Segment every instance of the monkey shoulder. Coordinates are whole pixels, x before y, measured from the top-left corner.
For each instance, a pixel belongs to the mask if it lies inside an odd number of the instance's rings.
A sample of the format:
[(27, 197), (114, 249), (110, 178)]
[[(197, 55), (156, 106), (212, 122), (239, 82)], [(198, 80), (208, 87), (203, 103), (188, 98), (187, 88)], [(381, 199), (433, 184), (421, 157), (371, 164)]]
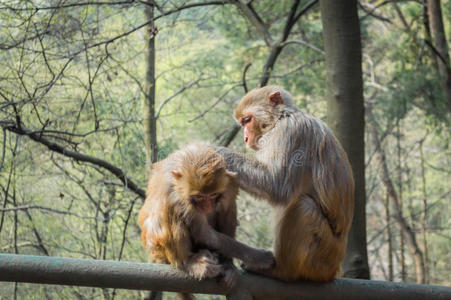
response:
[(333, 135), (329, 127), (320, 119), (300, 110), (298, 110), (288, 115), (289, 116), (280, 120), (281, 125), (279, 128), (279, 132), (277, 135), (284, 140), (279, 142), (284, 142), (284, 144), (290, 144), (295, 148), (301, 143), (304, 145), (310, 142), (307, 140), (312, 140), (316, 137), (333, 136)]

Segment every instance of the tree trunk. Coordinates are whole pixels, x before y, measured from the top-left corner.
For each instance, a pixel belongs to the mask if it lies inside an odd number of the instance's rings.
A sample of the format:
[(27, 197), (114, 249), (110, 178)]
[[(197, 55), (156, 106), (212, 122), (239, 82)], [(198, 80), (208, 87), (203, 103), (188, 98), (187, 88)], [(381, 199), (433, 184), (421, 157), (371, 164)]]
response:
[(436, 56), (439, 72), (442, 78), (442, 83), (448, 104), (448, 110), (451, 111), (451, 75), (450, 60), (448, 52), (448, 48), (443, 21), (441, 9), (441, 5), (440, 0), (427, 0), (427, 8), (431, 33), (432, 32), (433, 44), (437, 52)]
[(158, 160), (158, 153), (156, 127), (155, 106), (155, 49), (154, 24), (153, 20), (154, 16), (154, 5), (148, 4), (145, 9), (145, 14), (148, 21), (150, 21), (148, 28), (147, 54), (146, 55), (147, 66), (145, 82), (144, 114), (144, 127), (146, 151), (146, 164), (149, 170), (151, 165)]
[[(147, 21), (150, 21), (147, 28), (147, 34), (148, 38), (147, 43), (147, 52), (146, 56), (147, 66), (145, 82), (144, 115), (144, 130), (145, 136), (146, 158), (146, 166), (148, 171), (150, 171), (152, 164), (158, 161), (157, 129), (156, 124), (157, 119), (155, 115), (155, 35), (155, 28), (153, 20), (154, 18), (154, 5), (147, 3), (145, 10), (145, 14)], [(156, 291), (149, 291), (146, 296), (146, 299), (162, 299), (162, 292)]]
[[(400, 255), (401, 273), (401, 281), (406, 283), (407, 277), (405, 257), (405, 240), (404, 235), (401, 227), (400, 232)], [(402, 212), (402, 207), (400, 207), (400, 208)]]
[[(415, 234), (402, 215), (402, 212), (400, 208), (398, 196), (395, 189), (388, 170), (385, 152), (381, 145), (376, 128), (373, 126), (369, 126), (369, 130), (375, 147), (375, 154), (379, 162), (381, 170), (381, 179), (387, 190), (390, 202), (391, 202), (395, 210), (395, 218), (401, 228), (403, 234), (405, 235), (407, 244), (412, 253), (415, 264), (416, 278), (417, 283), (425, 283), (425, 269), (423, 253), (418, 245)], [(374, 120), (371, 110), (371, 108), (367, 109), (369, 120)]]
[[(396, 124), (397, 132), (396, 136), (397, 144), (397, 153), (398, 175), (398, 195), (397, 199), (401, 216), (403, 219), (403, 187), (402, 174), (401, 151), (401, 146), (400, 142), (401, 138), (400, 127), (400, 112)], [(405, 241), (403, 233), (400, 227), (400, 255), (401, 261), (400, 259), (401, 269), (401, 279), (404, 283), (408, 277), (406, 277), (407, 271), (406, 273), (405, 252)]]
[(385, 214), (386, 219), (387, 229), (387, 237), (388, 249), (387, 253), (388, 259), (388, 280), (393, 282), (394, 278), (393, 265), (393, 253), (392, 238), (390, 221), (390, 205), (389, 201), (388, 192), (386, 193), (385, 206), (385, 210), (386, 216)]
[(328, 123), (347, 153), (352, 166), (355, 180), (355, 211), (348, 243), (347, 252), (343, 264), (344, 276), (356, 278), (369, 278), (366, 237), (365, 200), (364, 146), (364, 114), (360, 30), (357, 9), (357, 1), (320, 0), (320, 6), (323, 28), (323, 36), (325, 51), (327, 76), (326, 81), (327, 88), (326, 93), (328, 108)]
[[(427, 5), (428, 0), (423, 0), (423, 17), (422, 15), (423, 20), (423, 24), (425, 31), (425, 39), (432, 42), (432, 40), (431, 27), (429, 23), (428, 10), (428, 3)], [(427, 50), (429, 55), (432, 59), (432, 64), (434, 68), (434, 69), (438, 70), (438, 66), (437, 61), (435, 58), (435, 54), (433, 50), (429, 47)]]
[(422, 183), (423, 204), (421, 216), (421, 231), (423, 246), (424, 259), (425, 267), (425, 283), (428, 284), (429, 282), (428, 247), (427, 246), (427, 238), (426, 234), (427, 230), (427, 201), (426, 182), (424, 162), (423, 144), (424, 140), (422, 140), (419, 145), (420, 155), (420, 159)]

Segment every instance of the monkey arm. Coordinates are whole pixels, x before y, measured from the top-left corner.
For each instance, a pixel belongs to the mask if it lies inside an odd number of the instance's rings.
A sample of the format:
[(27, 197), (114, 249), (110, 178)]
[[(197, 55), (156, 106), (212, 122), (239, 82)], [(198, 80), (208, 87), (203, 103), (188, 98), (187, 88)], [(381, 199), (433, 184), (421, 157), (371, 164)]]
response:
[(238, 186), (234, 181), (233, 185), (230, 185), (227, 191), (223, 194), (223, 198), (221, 200), (219, 212), (216, 216), (216, 227), (217, 231), (222, 233), (233, 238), (235, 237), (236, 229), (238, 225), (237, 214), (236, 199), (238, 192)]
[[(236, 183), (232, 183), (224, 194), (221, 200), (221, 204), (219, 212), (216, 217), (216, 227), (218, 231), (232, 238), (236, 237), (235, 236), (236, 228), (238, 223), (237, 218), (237, 211), (235, 199), (238, 193), (238, 186)], [(220, 254), (219, 261), (223, 267), (223, 271), (222, 275), (221, 282), (222, 283), (229, 287), (233, 287), (236, 283), (239, 277), (239, 273), (237, 269), (233, 263), (233, 258)]]
[(191, 231), (191, 235), (194, 239), (196, 243), (203, 245), (209, 249), (219, 252), (222, 255), (231, 258), (236, 258), (241, 260), (248, 265), (254, 266), (258, 269), (265, 269), (271, 267), (274, 263), (274, 258), (272, 253), (263, 249), (256, 249), (237, 241), (231, 237), (216, 231), (210, 226), (198, 220), (192, 222), (190, 227)]
[(290, 170), (290, 166), (284, 167), (282, 163), (274, 163), (271, 167), (264, 163), (256, 159), (233, 151), (224, 147), (219, 147), (215, 149), (226, 161), (227, 169), (238, 174), (236, 178), (241, 188), (247, 192), (261, 198), (267, 199), (269, 201), (274, 203), (287, 201), (290, 197), (292, 192), (287, 187), (292, 185), (287, 185), (286, 182), (287, 172), (291, 173)]

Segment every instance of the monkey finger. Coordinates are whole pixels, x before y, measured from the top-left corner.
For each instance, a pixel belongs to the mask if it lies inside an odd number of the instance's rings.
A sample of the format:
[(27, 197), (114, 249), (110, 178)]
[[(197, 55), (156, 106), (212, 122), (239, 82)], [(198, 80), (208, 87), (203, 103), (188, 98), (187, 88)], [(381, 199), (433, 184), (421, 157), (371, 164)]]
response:
[(259, 268), (256, 268), (253, 266), (248, 265), (244, 263), (241, 263), (240, 267), (245, 271), (249, 273), (258, 273)]
[(205, 267), (205, 276), (206, 278), (210, 278), (215, 277), (221, 274), (222, 270), (222, 265), (214, 263), (212, 264), (206, 264)]
[(219, 255), (215, 252), (210, 252), (209, 250), (209, 254), (206, 256), (212, 261), (216, 261), (214, 262), (219, 263)]
[(217, 254), (218, 253), (213, 253), (208, 250), (204, 249), (204, 250), (199, 251), (199, 255), (200, 255), (202, 260), (209, 263), (214, 263), (218, 264), (219, 262), (219, 258)]
[(273, 268), (275, 264), (275, 259), (273, 254), (271, 251), (263, 250), (265, 249), (260, 249), (258, 253), (252, 257), (252, 259), (243, 262), (247, 267), (249, 269), (260, 270)]
[(258, 275), (260, 275), (268, 277), (274, 277), (273, 270), (274, 269), (257, 269), (253, 267), (247, 265), (241, 264), (242, 267), (246, 272)]
[(265, 272), (265, 271), (269, 271), (275, 267), (275, 261), (271, 266), (267, 267), (263, 267), (260, 265), (255, 265), (243, 263), (241, 263), (240, 267), (247, 272), (252, 273), (261, 274)]
[(212, 258), (208, 257), (204, 257), (203, 256), (202, 261), (208, 264), (215, 265), (220, 265), (217, 259)]
[(244, 271), (249, 271), (250, 268), (245, 263), (241, 263), (240, 265), (241, 269), (246, 270)]
[(229, 289), (233, 288), (238, 280), (239, 274), (238, 270), (235, 268), (229, 268), (225, 270), (223, 275), (221, 279), (220, 280), (220, 284), (224, 285), (225, 286)]

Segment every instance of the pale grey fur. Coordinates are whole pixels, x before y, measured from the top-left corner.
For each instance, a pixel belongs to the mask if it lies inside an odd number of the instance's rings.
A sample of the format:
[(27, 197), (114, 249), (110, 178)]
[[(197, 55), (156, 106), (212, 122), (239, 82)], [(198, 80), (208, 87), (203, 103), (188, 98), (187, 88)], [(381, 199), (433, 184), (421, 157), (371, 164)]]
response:
[[(298, 199), (308, 196), (315, 199), (321, 210), (323, 215), (327, 218), (332, 229), (337, 222), (336, 218), (342, 218), (343, 214), (330, 217), (326, 198), (338, 188), (344, 189), (353, 188), (345, 182), (349, 176), (353, 176), (348, 164), (346, 155), (342, 156), (335, 149), (342, 149), (329, 128), (320, 120), (303, 112), (295, 106), (289, 93), (282, 89), (278, 89), (285, 103), (280, 105), (272, 113), (277, 114), (277, 120), (275, 126), (260, 138), (258, 143), (259, 147), (254, 158), (248, 155), (244, 155), (223, 147), (218, 147), (217, 151), (226, 159), (227, 169), (237, 173), (236, 179), (242, 189), (258, 197), (266, 199), (272, 206), (284, 205), (294, 197)], [(313, 188), (307, 188), (301, 185), (301, 179), (305, 175), (312, 179)], [(330, 180), (323, 180), (326, 176)], [(338, 199), (344, 201), (348, 199)]]

